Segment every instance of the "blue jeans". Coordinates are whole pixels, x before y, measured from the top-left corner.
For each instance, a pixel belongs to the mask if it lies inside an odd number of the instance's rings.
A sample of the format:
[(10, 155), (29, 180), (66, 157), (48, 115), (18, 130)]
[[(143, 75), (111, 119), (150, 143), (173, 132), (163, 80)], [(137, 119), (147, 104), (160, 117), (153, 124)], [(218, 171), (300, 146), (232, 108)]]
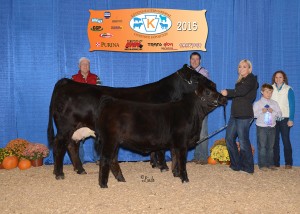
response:
[[(194, 159), (197, 160), (203, 161), (207, 162), (208, 154), (208, 140), (206, 140), (196, 146), (194, 154)], [(200, 140), (208, 136), (208, 116), (206, 116), (203, 121), (202, 124), (202, 126), (200, 134)]]
[(293, 165), (292, 152), (292, 148), (290, 140), (290, 127), (288, 127), (287, 123), (289, 119), (290, 118), (285, 118), (284, 120), (276, 122), (276, 131), (274, 149), (274, 165), (278, 167), (280, 166), (280, 146), (279, 144), (280, 140), (279, 135), (281, 134), (283, 144), (284, 148), (285, 165)]
[[(226, 144), (228, 149), (231, 165), (230, 163), (230, 168), (236, 171), (237, 171), (241, 170), (249, 173), (253, 173), (254, 171), (254, 164), (252, 152), (251, 145), (249, 137), (249, 131), (252, 120), (251, 118), (249, 119), (239, 119), (232, 117), (230, 117), (230, 118), (226, 132)], [(238, 152), (237, 143), (236, 145), (236, 140), (237, 136), (239, 138), (240, 148), (240, 152)]]
[(257, 128), (257, 136), (258, 156), (258, 164), (259, 168), (264, 167), (269, 167), (274, 166), (273, 153), (274, 155), (273, 148), (275, 141), (275, 135), (276, 131), (275, 127), (264, 127), (256, 126)]

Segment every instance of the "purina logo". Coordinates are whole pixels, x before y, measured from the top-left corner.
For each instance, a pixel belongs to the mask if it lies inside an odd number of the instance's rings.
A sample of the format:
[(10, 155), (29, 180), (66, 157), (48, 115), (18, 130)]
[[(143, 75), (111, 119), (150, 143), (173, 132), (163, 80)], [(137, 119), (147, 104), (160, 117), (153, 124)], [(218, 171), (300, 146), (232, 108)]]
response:
[(151, 35), (155, 34), (159, 34), (167, 31), (171, 28), (172, 24), (171, 20), (166, 16), (158, 13), (144, 13), (134, 17), (130, 20), (130, 27), (135, 31), (142, 34), (149, 34)]
[(104, 17), (107, 19), (111, 17), (111, 13), (106, 11), (105, 13), (104, 11)]

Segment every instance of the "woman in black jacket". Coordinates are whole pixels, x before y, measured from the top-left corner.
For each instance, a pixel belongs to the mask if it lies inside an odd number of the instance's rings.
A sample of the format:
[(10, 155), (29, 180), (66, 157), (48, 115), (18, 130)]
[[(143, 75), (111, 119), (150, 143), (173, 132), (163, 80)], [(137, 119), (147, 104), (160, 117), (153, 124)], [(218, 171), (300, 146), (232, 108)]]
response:
[[(249, 137), (249, 132), (250, 126), (254, 116), (253, 109), (252, 105), (255, 100), (258, 86), (257, 77), (252, 74), (252, 65), (250, 61), (245, 59), (239, 63), (238, 68), (238, 72), (239, 76), (237, 81), (235, 85), (235, 89), (226, 89), (221, 91), (222, 95), (232, 99), (231, 115), (226, 132), (226, 144), (229, 152), (231, 164), (230, 166), (233, 170), (237, 171), (241, 170), (250, 173), (254, 173), (254, 164), (250, 140)], [(236, 142), (237, 136), (240, 143), (240, 153), (238, 150)]]

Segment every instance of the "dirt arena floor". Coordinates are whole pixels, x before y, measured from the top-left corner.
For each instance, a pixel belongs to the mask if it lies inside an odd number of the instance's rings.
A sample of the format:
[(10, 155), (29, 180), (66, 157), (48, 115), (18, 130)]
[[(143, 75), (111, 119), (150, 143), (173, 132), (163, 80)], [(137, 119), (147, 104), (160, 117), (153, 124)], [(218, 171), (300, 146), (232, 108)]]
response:
[(52, 213), (64, 213), (81, 214), (106, 213), (110, 214), (127, 213), (178, 213), (182, 214), (205, 213), (233, 213), (237, 214), (252, 213), (300, 213), (300, 167), (294, 167), (289, 171), (282, 167), (276, 171), (259, 171), (256, 165), (254, 175), (230, 170), (228, 166), (222, 165), (198, 165), (194, 163), (187, 163), (187, 169), (190, 182), (182, 184), (179, 178), (174, 178), (170, 171), (161, 173), (158, 169), (151, 169), (149, 162), (128, 162), (120, 164), (126, 183), (118, 183), (110, 173), (108, 189), (100, 189), (98, 183), (98, 174), (99, 168), (93, 163), (83, 164), (88, 174), (84, 175), (77, 175), (70, 164), (64, 166), (65, 180), (56, 180), (52, 173), (54, 165), (35, 167), (22, 171), (17, 168), (10, 170), (0, 169), (0, 214), (20, 213), (24, 214), (31, 213), (37, 214)]

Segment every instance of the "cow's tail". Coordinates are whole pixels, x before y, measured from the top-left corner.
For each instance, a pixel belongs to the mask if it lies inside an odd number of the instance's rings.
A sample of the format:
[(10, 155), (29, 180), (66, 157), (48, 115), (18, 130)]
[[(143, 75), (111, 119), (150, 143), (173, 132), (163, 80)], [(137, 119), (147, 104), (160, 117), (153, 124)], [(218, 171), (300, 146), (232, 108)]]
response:
[(54, 108), (53, 104), (54, 100), (57, 96), (57, 91), (59, 87), (67, 83), (69, 80), (65, 78), (64, 78), (60, 80), (55, 84), (51, 99), (49, 107), (49, 114), (48, 123), (47, 136), (50, 149), (51, 148), (53, 148), (55, 135), (54, 136), (53, 119), (53, 114)]
[(100, 99), (99, 105), (98, 108), (97, 113), (101, 115), (101, 113), (103, 109), (106, 105), (110, 103), (114, 100), (116, 99), (108, 95), (102, 95)]
[[(105, 114), (103, 114), (103, 111), (107, 105), (115, 100), (116, 99), (108, 95), (102, 95), (99, 102), (97, 109), (96, 118), (101, 121), (103, 116), (105, 116)], [(97, 122), (96, 124), (98, 124)]]
[(53, 148), (54, 142), (54, 136), (53, 119), (53, 100), (55, 89), (56, 88), (54, 88), (50, 103), (49, 108), (49, 114), (48, 123), (47, 136), (50, 149), (51, 148)]
[[(95, 117), (98, 118), (102, 116), (102, 111), (106, 105), (114, 100), (115, 99), (108, 95), (102, 95), (99, 102), (96, 115)], [(96, 132), (96, 137), (95, 141), (94, 148), (98, 155), (100, 155), (101, 145), (101, 139), (98, 132), (97, 134)]]

